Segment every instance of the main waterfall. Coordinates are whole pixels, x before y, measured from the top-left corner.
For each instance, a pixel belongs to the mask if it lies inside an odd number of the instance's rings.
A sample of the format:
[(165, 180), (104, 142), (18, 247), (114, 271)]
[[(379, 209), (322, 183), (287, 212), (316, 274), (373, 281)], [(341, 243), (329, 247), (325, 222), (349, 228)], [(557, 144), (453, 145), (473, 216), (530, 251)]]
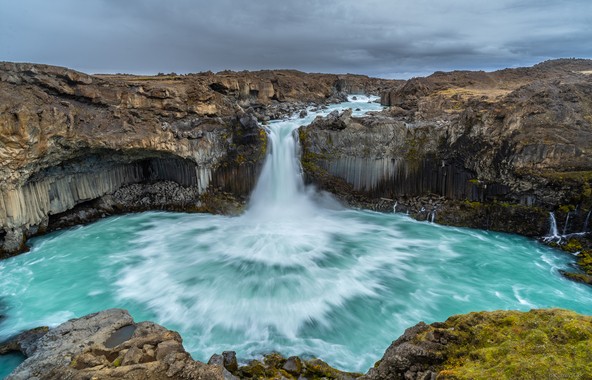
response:
[(270, 149), (259, 178), (250, 200), (249, 208), (247, 213), (248, 217), (259, 217), (265, 219), (273, 219), (291, 217), (295, 217), (299, 214), (306, 214), (310, 212), (312, 205), (310, 199), (305, 192), (304, 185), (300, 171), (297, 140), (295, 132), (299, 125), (300, 119), (271, 123), (267, 128)]
[[(415, 323), (444, 320), (451, 315), (479, 310), (510, 309), (526, 310), (537, 307), (561, 307), (592, 315), (591, 288), (564, 279), (557, 273), (575, 260), (527, 238), (499, 233), (441, 226), (427, 222), (419, 222), (398, 214), (386, 214), (343, 208), (329, 197), (304, 186), (300, 171), (296, 127), (311, 122), (318, 113), (311, 112), (306, 118), (277, 121), (267, 126), (270, 151), (246, 212), (238, 217), (202, 214), (151, 212), (107, 218), (99, 222), (34, 238), (30, 252), (0, 262), (0, 315), (0, 340), (21, 330), (42, 325), (56, 325), (68, 319), (111, 307), (128, 308), (136, 320), (152, 320), (182, 333), (185, 346), (195, 359), (207, 361), (211, 354), (233, 349), (244, 361), (276, 350), (284, 355), (314, 355), (341, 369), (366, 372), (394, 339)], [(380, 106), (360, 98), (355, 102), (332, 106), (323, 113), (342, 108), (360, 108), (359, 113)], [(9, 368), (5, 358), (0, 357), (0, 368)]]

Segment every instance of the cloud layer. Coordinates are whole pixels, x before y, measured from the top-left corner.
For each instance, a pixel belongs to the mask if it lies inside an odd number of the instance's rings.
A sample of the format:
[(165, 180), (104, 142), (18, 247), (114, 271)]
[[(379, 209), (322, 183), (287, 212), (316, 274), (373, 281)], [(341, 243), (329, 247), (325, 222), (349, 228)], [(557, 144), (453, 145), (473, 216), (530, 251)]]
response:
[(66, 66), (88, 72), (128, 72), (133, 73), (184, 72), (278, 68), (290, 68), (318, 72), (348, 72), (387, 77), (406, 77), (430, 73), (437, 70), (470, 69), (492, 69), (532, 64), (549, 58), (570, 57), (592, 58), (592, 2), (588, 0), (381, 0), (281, 0), (214, 0), (84, 0), (0, 0), (0, 60), (37, 62)]

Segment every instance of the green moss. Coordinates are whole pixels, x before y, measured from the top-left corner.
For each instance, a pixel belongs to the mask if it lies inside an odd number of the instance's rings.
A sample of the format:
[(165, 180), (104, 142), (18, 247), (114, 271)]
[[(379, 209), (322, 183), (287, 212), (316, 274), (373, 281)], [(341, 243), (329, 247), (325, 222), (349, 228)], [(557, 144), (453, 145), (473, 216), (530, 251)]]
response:
[(469, 207), (473, 209), (478, 209), (484, 207), (484, 206), (481, 202), (465, 200), (464, 204)]
[(563, 213), (567, 213), (575, 210), (575, 206), (570, 204), (571, 205), (563, 205), (559, 206), (558, 210)]
[(278, 353), (273, 353), (265, 355), (264, 360), (265, 366), (275, 368), (280, 368), (285, 364), (286, 360), (283, 356)]
[(588, 275), (592, 275), (592, 250), (582, 250), (578, 256), (577, 262), (580, 268), (585, 271)]
[(259, 137), (261, 141), (262, 147), (262, 152), (264, 155), (267, 151), (267, 146), (268, 138), (267, 134), (263, 129), (259, 129)]
[(561, 246), (562, 250), (572, 253), (574, 253), (582, 250), (582, 245), (580, 241), (576, 239), (572, 238), (570, 238), (567, 242), (567, 243)]
[(545, 379), (549, 378), (566, 379), (584, 379), (583, 374), (590, 374), (592, 359), (592, 317), (579, 315), (570, 311), (553, 309), (555, 310), (533, 310), (527, 313), (511, 311), (483, 312), (451, 317), (445, 323), (444, 330), (453, 337), (447, 347), (447, 359), (437, 379)]
[(344, 372), (337, 370), (333, 368), (323, 361), (319, 359), (313, 359), (305, 362), (305, 369), (303, 374), (305, 378), (312, 380), (321, 379), (340, 379), (349, 377), (352, 378), (357, 378), (363, 375), (359, 373), (352, 373)]
[(256, 360), (253, 360), (247, 365), (240, 368), (241, 378), (252, 378), (259, 379), (266, 378), (266, 369), (264, 365), (260, 362)]
[(120, 356), (118, 357), (114, 360), (112, 364), (116, 367), (122, 366), (121, 365), (123, 358), (124, 357)]
[(563, 181), (567, 181), (588, 182), (592, 181), (592, 171), (574, 171), (572, 172), (547, 172), (541, 173), (541, 176), (550, 180), (559, 182)]

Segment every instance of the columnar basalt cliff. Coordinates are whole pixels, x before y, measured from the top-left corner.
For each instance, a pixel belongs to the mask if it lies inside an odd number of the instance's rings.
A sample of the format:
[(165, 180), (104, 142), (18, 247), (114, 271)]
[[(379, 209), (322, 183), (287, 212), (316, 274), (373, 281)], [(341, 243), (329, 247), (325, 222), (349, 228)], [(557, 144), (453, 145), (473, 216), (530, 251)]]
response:
[(14, 253), (23, 249), (26, 237), (46, 230), (88, 221), (110, 213), (155, 209), (220, 212), (235, 212), (254, 185), (266, 148), (266, 135), (257, 123), (291, 114), (310, 103), (320, 104), (340, 101), (346, 92), (376, 92), (387, 87), (389, 81), (351, 75), (306, 74), (294, 71), (231, 72), (145, 77), (125, 75), (89, 75), (58, 67), (29, 64), (0, 63), (0, 230), (0, 253)]
[(381, 101), (387, 108), (382, 112), (356, 119), (349, 113), (320, 118), (300, 131), (303, 148), (303, 165), (310, 180), (340, 195), (350, 203), (387, 210), (407, 211), (420, 220), (433, 219), (440, 223), (515, 232), (529, 236), (545, 236), (549, 230), (549, 211), (555, 211), (560, 230), (566, 234), (586, 232), (585, 220), (592, 205), (590, 190), (592, 183), (592, 60), (559, 60), (542, 63), (531, 68), (509, 69), (491, 73), (479, 72), (436, 73), (426, 78), (416, 78), (383, 93)]
[(303, 166), (309, 180), (339, 195), (348, 203), (388, 211), (407, 212), (419, 220), (435, 220), (439, 223), (511, 232), (536, 237), (549, 235), (549, 212), (554, 212), (562, 238), (561, 245), (573, 238), (571, 252), (582, 252), (587, 257), (591, 252), (589, 215), (592, 205), (592, 60), (572, 60), (547, 61), (531, 68), (504, 70), (490, 73), (480, 72), (436, 73), (426, 78), (414, 78), (382, 94), (381, 101), (387, 108), (382, 112), (360, 118), (351, 117), (351, 113), (333, 114), (301, 129), (300, 136), (303, 146)]

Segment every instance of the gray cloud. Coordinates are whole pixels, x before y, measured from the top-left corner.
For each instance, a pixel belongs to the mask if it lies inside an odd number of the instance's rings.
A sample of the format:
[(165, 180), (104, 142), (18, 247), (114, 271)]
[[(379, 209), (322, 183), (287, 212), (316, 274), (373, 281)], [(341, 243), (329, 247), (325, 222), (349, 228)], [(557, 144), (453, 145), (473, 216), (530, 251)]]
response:
[(592, 57), (592, 3), (588, 0), (499, 0), (494, 2), (478, 0), (365, 0), (323, 0), (214, 0), (85, 0), (0, 0), (0, 60), (38, 62), (66, 66), (88, 72), (130, 72), (134, 73), (185, 72), (278, 68), (289, 68), (320, 72), (348, 72), (390, 77), (406, 77), (441, 70), (464, 69), (491, 69), (532, 64), (545, 59), (564, 57)]

